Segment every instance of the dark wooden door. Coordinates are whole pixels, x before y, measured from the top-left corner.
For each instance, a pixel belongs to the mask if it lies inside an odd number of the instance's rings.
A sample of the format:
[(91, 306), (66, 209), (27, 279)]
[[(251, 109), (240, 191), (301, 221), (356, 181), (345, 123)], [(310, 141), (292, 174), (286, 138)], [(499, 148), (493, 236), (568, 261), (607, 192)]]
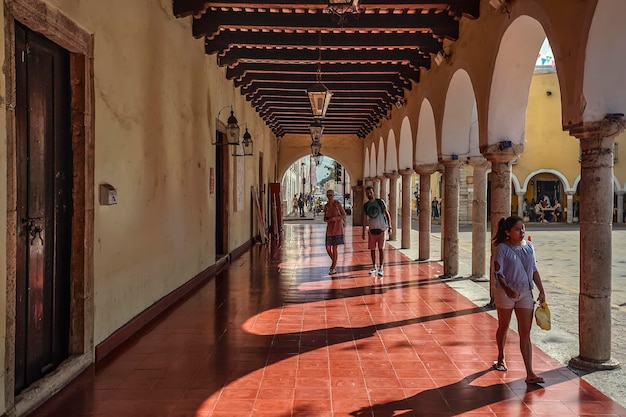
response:
[(16, 131), (17, 209), (15, 387), (17, 393), (53, 369), (67, 357), (69, 338), (69, 301), (70, 285), (69, 272), (71, 232), (72, 156), (70, 125), (69, 53), (54, 43), (16, 23), (15, 35), (16, 39)]

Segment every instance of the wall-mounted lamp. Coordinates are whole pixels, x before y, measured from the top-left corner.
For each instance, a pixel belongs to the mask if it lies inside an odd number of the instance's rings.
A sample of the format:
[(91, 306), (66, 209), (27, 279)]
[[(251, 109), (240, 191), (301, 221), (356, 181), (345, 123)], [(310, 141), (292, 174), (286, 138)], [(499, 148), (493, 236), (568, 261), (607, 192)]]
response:
[(239, 136), (240, 130), (237, 119), (234, 115), (234, 112), (232, 106), (224, 106), (218, 113), (216, 117), (217, 120), (220, 121), (220, 116), (221, 112), (225, 109), (230, 108), (230, 115), (227, 120), (225, 131), (226, 134), (224, 139), (216, 135), (215, 141), (212, 141), (212, 145), (228, 145), (239, 146), (240, 144)]
[(548, 90), (547, 89), (546, 94), (547, 96), (551, 96), (553, 94), (552, 91)]
[(253, 156), (253, 143), (251, 135), (248, 131), (247, 122), (246, 124), (245, 133), (243, 134), (242, 141), (238, 144), (241, 146), (234, 147), (232, 155), (235, 156)]

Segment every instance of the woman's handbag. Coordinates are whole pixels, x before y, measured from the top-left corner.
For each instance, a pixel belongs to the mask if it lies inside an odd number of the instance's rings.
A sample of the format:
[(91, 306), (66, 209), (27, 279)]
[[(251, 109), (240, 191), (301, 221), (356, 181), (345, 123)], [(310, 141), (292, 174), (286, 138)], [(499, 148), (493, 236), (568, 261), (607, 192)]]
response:
[(535, 316), (536, 322), (539, 327), (544, 330), (551, 330), (551, 324), (550, 311), (548, 306), (546, 302), (544, 301), (536, 308), (535, 312)]

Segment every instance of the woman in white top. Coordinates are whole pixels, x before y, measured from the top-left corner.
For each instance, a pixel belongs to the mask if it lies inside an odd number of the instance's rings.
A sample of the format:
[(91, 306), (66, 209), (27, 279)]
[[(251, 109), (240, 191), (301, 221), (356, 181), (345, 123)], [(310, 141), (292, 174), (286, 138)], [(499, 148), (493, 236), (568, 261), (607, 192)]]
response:
[(543, 378), (535, 374), (532, 368), (532, 347), (530, 339), (530, 332), (533, 320), (533, 313), (534, 303), (532, 289), (535, 284), (539, 291), (538, 302), (545, 302), (545, 295), (540, 276), (536, 266), (535, 253), (532, 244), (524, 239), (525, 227), (522, 219), (515, 215), (499, 221), (497, 233), (493, 240), (496, 246), (494, 260), (494, 265), (496, 280), (495, 300), (499, 322), (496, 337), (498, 349), (498, 357), (494, 365), (495, 370), (507, 371), (504, 352), (511, 317), (514, 309), (517, 318), (521, 352), (527, 373), (526, 382), (535, 384), (544, 382)]

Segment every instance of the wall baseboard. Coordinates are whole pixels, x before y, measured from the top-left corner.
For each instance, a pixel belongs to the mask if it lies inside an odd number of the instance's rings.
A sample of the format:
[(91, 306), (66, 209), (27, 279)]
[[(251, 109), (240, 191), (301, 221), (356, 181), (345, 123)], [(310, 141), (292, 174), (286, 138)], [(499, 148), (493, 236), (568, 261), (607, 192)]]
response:
[(194, 290), (210, 279), (214, 278), (217, 273), (232, 260), (236, 259), (246, 252), (253, 245), (253, 241), (249, 240), (239, 247), (233, 250), (229, 256), (225, 256), (217, 260), (216, 263), (201, 272), (179, 287), (156, 302), (117, 330), (106, 339), (95, 347), (95, 362), (99, 362), (133, 336), (142, 330), (150, 323), (173, 306), (182, 300)]

